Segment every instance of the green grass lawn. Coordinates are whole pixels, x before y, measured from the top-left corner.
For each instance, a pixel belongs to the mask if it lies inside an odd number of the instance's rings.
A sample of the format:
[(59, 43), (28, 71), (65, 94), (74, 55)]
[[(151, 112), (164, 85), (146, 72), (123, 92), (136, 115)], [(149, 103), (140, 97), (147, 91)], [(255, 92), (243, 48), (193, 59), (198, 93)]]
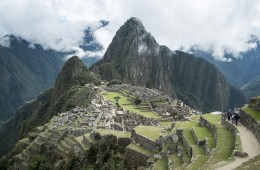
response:
[(130, 138), (131, 136), (131, 132), (125, 131), (112, 130), (108, 129), (96, 129), (95, 132), (100, 134), (102, 136), (109, 135), (113, 135), (117, 137), (118, 138)]
[(132, 143), (130, 144), (125, 148), (128, 148), (136, 151), (140, 153), (142, 153), (150, 157), (153, 157), (154, 153), (152, 151), (140, 146), (136, 145)]
[(196, 135), (199, 140), (207, 139), (207, 143), (209, 148), (211, 149), (215, 147), (216, 147), (216, 143), (215, 141), (213, 132), (209, 129), (205, 127), (193, 127), (193, 131), (194, 131)]
[(178, 122), (176, 123), (176, 127), (174, 128), (183, 129), (183, 134), (186, 140), (191, 147), (192, 145), (193, 153), (194, 156), (199, 155), (205, 155), (206, 153), (205, 149), (201, 146), (199, 146), (197, 145), (195, 140), (192, 134), (191, 128), (192, 129), (194, 127), (200, 127), (200, 124), (198, 123), (193, 122), (189, 121), (186, 121), (182, 122)]
[(160, 159), (156, 161), (155, 164), (155, 166), (151, 169), (154, 170), (168, 170), (168, 164), (167, 159)]
[(171, 125), (173, 123), (170, 121), (165, 121), (167, 122), (163, 121), (159, 121), (161, 122), (159, 123), (165, 127), (167, 127)]
[(117, 96), (121, 97), (120, 98), (118, 101), (119, 105), (125, 109), (126, 110), (136, 113), (140, 115), (142, 115), (146, 117), (153, 118), (160, 118), (162, 117), (157, 114), (149, 110), (141, 110), (133, 103), (127, 100), (127, 97), (126, 97), (120, 93), (112, 92), (108, 92), (106, 93), (101, 93), (107, 101), (108, 100), (109, 100), (115, 103), (116, 103), (116, 100), (114, 98)]
[(258, 111), (248, 107), (249, 106), (245, 106), (241, 109), (243, 110), (251, 116), (256, 120), (260, 121), (260, 111)]
[(199, 156), (195, 156), (197, 157), (192, 161), (190, 165), (185, 168), (185, 169), (190, 170), (195, 170), (199, 169), (207, 162), (208, 158), (208, 156), (201, 155), (197, 155)]
[(234, 147), (235, 142), (235, 138), (234, 134), (223, 125), (221, 123), (221, 115), (206, 114), (201, 117), (203, 117), (209, 121), (210, 123), (215, 125), (217, 129), (217, 133), (218, 139), (216, 143), (216, 149), (215, 151), (209, 159), (206, 165), (204, 165), (202, 169), (208, 169), (214, 165), (218, 163), (223, 161), (227, 161), (232, 155), (232, 154)]
[(153, 141), (156, 141), (157, 137), (158, 139), (160, 135), (162, 130), (163, 130), (163, 127), (157, 126), (138, 126), (133, 129), (135, 130), (137, 134), (141, 135)]
[(172, 168), (174, 169), (182, 165), (183, 163), (181, 157), (178, 156), (177, 152), (176, 152), (171, 155), (169, 155), (168, 159), (172, 161)]

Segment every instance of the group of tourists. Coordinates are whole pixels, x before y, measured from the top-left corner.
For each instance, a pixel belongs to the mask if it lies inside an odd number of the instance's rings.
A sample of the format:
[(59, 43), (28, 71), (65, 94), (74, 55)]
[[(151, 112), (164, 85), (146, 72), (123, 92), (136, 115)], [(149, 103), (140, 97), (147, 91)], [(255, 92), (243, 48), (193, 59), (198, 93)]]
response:
[(231, 112), (230, 108), (229, 111), (228, 110), (227, 115), (228, 121), (232, 121), (231, 122), (236, 124), (237, 127), (238, 119), (240, 119), (240, 116), (238, 110), (235, 109), (234, 112)]

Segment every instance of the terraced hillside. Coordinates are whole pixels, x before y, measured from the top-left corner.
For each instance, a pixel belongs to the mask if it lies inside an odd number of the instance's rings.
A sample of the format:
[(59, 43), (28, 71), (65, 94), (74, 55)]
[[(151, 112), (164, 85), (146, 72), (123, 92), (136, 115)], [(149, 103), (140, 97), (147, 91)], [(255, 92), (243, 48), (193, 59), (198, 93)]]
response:
[[(196, 169), (221, 169), (235, 163), (236, 165), (236, 157), (240, 157), (247, 156), (243, 149), (244, 139), (241, 142), (238, 129), (230, 122), (222, 118), (222, 115), (207, 114), (201, 115), (196, 115), (194, 110), (183, 116), (180, 122), (178, 120), (180, 112), (168, 115), (162, 112), (164, 111), (170, 113), (170, 110), (178, 111), (188, 107), (167, 97), (167, 95), (157, 95), (160, 92), (129, 85), (99, 86), (87, 84), (86, 87), (94, 89), (93, 98), (90, 105), (86, 108), (76, 107), (67, 112), (61, 113), (55, 116), (47, 123), (42, 126), (38, 127), (25, 138), (19, 141), (13, 150), (7, 157), (7, 161), (9, 168), (18, 169), (29, 169), (36, 165), (40, 166), (44, 169), (52, 168), (57, 169), (114, 169), (148, 169), (159, 170), (176, 169), (180, 170), (185, 169), (191, 170)], [(258, 156), (256, 158), (240, 166), (242, 167), (255, 167), (258, 163)], [(12, 159), (14, 154), (14, 162), (8, 162), (8, 158)], [(146, 115), (141, 114), (145, 106), (145, 113), (150, 113)], [(146, 116), (153, 113), (156, 117)], [(133, 102), (137, 99), (140, 99), (138, 103)], [(241, 164), (233, 166), (231, 167), (237, 167)], [(43, 160), (45, 164), (40, 164)]]
[(62, 161), (56, 162), (56, 168), (61, 168), (63, 163), (72, 155), (83, 160), (88, 155), (94, 151), (96, 146), (102, 143), (113, 143), (113, 147), (118, 147), (115, 153), (124, 162), (124, 166), (130, 168), (136, 168), (141, 167), (151, 169), (208, 169), (213, 167), (217, 167), (218, 163), (229, 160), (235, 147), (235, 135), (223, 125), (220, 122), (222, 118), (218, 115), (209, 115), (195, 116), (189, 120), (181, 122), (176, 122), (174, 129), (168, 129), (161, 126), (138, 126), (131, 131), (121, 131), (109, 129), (98, 129), (94, 130), (89, 127), (87, 130), (80, 129), (67, 129), (63, 127), (53, 128), (53, 124), (50, 123), (38, 128), (38, 133), (34, 139), (22, 139), (19, 143), (25, 143), (26, 147), (15, 156), (16, 168), (26, 169), (31, 164), (30, 159), (36, 154), (44, 153), (46, 155), (50, 154)]

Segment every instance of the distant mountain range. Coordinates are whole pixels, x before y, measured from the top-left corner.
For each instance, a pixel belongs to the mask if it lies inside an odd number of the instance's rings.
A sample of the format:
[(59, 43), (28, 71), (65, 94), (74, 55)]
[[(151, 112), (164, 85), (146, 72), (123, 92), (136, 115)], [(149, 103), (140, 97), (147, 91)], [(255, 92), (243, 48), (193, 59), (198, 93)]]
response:
[[(80, 87), (87, 83), (94, 83), (99, 84), (101, 80), (112, 81), (116, 79), (123, 82), (151, 88), (155, 88), (165, 92), (175, 98), (182, 99), (186, 104), (203, 111), (223, 110), (229, 107), (238, 107), (246, 102), (245, 98), (241, 91), (229, 85), (225, 78), (214, 65), (201, 58), (179, 51), (174, 52), (165, 46), (160, 46), (152, 36), (145, 29), (142, 23), (137, 18), (131, 18), (118, 30), (112, 42), (105, 53), (104, 58), (95, 64), (88, 70), (77, 57), (73, 57), (66, 62), (63, 67), (57, 78), (54, 86), (37, 97), (37, 99), (28, 103), (17, 111), (14, 117), (4, 124), (0, 131), (0, 138), (6, 140), (0, 140), (0, 155), (7, 153), (18, 140), (26, 136), (34, 127), (43, 125), (45, 122), (49, 121), (51, 117), (59, 112), (68, 110), (78, 105), (83, 105), (87, 103), (87, 99), (90, 94), (82, 90)], [(63, 61), (61, 56), (53, 57), (59, 61), (53, 61), (53, 63)], [(33, 63), (31, 67), (37, 64), (41, 64), (41, 61)], [(53, 70), (50, 68), (44, 72)], [(41, 67), (36, 65), (36, 68)]]
[[(8, 36), (10, 39), (10, 47), (6, 47), (0, 46), (0, 116), (0, 128), (3, 122), (4, 122), (13, 116), (17, 108), (21, 106), (26, 102), (31, 100), (37, 97), (40, 93), (53, 86), (55, 80), (65, 60), (67, 55), (73, 54), (73, 52), (58, 52), (54, 50), (48, 49), (50, 50), (43, 49), (41, 45), (33, 44), (33, 45), (24, 39), (13, 36)], [(95, 51), (103, 48), (97, 43), (89, 43), (93, 41), (93, 36), (88, 28), (85, 32), (84, 43), (80, 47), (85, 51)], [(94, 63), (100, 59), (96, 57), (85, 57), (83, 60), (84, 64), (89, 67)], [(108, 23), (102, 20), (102, 24), (106, 25)]]
[(260, 95), (260, 88), (259, 84), (260, 76), (260, 44), (258, 41), (257, 43), (257, 47), (254, 49), (247, 52), (241, 54), (240, 58), (236, 58), (230, 55), (226, 55), (225, 57), (232, 59), (232, 62), (227, 62), (217, 61), (213, 58), (211, 54), (201, 51), (195, 51), (192, 53), (196, 56), (202, 57), (203, 58), (217, 66), (219, 69), (224, 75), (228, 81), (229, 82), (236, 87), (240, 88), (244, 92), (247, 97), (256, 96)]

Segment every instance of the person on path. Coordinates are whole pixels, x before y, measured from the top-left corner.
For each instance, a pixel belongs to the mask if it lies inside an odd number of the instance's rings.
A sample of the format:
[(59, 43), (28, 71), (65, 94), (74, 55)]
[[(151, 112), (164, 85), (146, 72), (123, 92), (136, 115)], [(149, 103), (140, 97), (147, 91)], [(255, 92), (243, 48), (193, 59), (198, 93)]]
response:
[(232, 115), (230, 108), (229, 111), (228, 110), (227, 115), (228, 120), (229, 122)]
[(234, 123), (235, 123), (235, 113), (233, 111), (231, 118), (231, 122)]
[(237, 127), (238, 119), (240, 119), (240, 117), (238, 113), (234, 112), (235, 116), (235, 122)]

